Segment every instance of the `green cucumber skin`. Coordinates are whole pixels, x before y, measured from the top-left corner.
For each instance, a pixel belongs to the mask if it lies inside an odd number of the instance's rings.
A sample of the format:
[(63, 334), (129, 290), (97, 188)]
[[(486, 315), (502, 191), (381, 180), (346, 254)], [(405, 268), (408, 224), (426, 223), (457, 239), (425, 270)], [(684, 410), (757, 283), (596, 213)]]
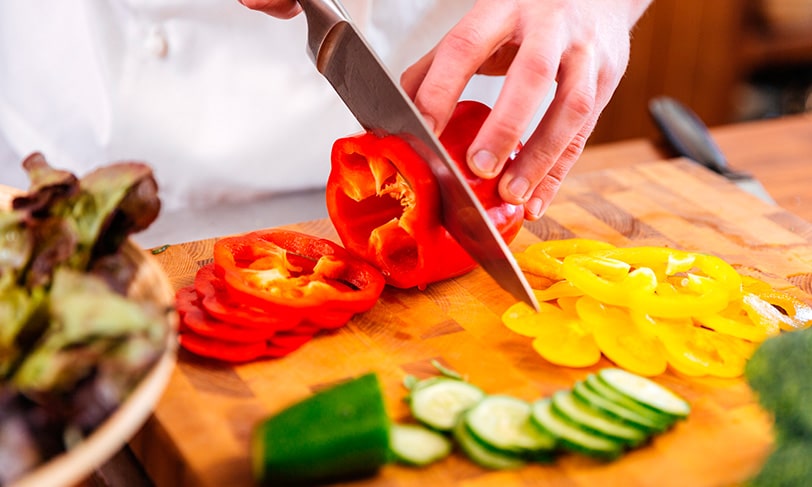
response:
[(674, 417), (648, 407), (640, 403), (627, 395), (621, 393), (604, 382), (595, 374), (590, 374), (584, 381), (587, 388), (607, 399), (625, 408), (646, 419), (652, 428), (657, 432), (662, 432), (668, 429), (675, 421)]
[(572, 390), (575, 398), (587, 406), (596, 408), (629, 426), (637, 428), (648, 434), (658, 433), (662, 431), (662, 425), (651, 421), (650, 419), (624, 407), (610, 400), (588, 388), (584, 381), (578, 381), (574, 386)]
[(359, 478), (375, 474), (389, 459), (389, 434), (390, 422), (386, 411), (381, 387), (376, 375), (369, 373), (320, 392), (286, 409), (259, 424), (254, 430), (251, 443), (255, 479), (262, 485), (309, 485), (342, 479)]
[(591, 407), (576, 399), (571, 391), (561, 391), (553, 394), (551, 406), (554, 413), (573, 424), (577, 424), (592, 433), (620, 442), (629, 447), (638, 447), (648, 440), (648, 435), (640, 429), (627, 425), (596, 408)]
[(629, 373), (621, 369), (603, 369), (595, 375), (597, 381), (641, 407), (646, 411), (663, 418), (667, 421), (673, 422), (687, 417), (690, 412), (690, 406), (687, 401), (673, 393), (673, 392), (651, 380), (643, 377), (636, 377), (632, 374), (629, 374), (639, 381), (651, 383), (653, 387), (662, 389), (664, 394), (671, 396), (682, 407), (679, 411), (673, 410), (667, 410), (652, 403), (643, 401), (628, 391), (622, 389), (612, 384), (612, 375), (628, 375)]
[[(609, 461), (619, 458), (625, 450), (625, 444), (601, 435), (597, 435), (585, 429), (579, 423), (572, 423), (554, 412), (550, 398), (546, 398), (536, 401), (533, 405), (533, 412), (531, 419), (536, 426), (556, 438), (557, 442), (566, 450), (602, 460)], [(562, 426), (575, 429), (590, 441), (594, 442), (593, 446), (588, 446), (585, 441), (580, 441), (562, 429), (551, 423), (558, 423)]]
[(453, 436), (460, 448), (471, 461), (484, 468), (494, 470), (518, 469), (526, 465), (526, 461), (519, 456), (506, 453), (494, 450), (477, 440), (471, 432), (463, 416), (454, 427), (452, 431)]

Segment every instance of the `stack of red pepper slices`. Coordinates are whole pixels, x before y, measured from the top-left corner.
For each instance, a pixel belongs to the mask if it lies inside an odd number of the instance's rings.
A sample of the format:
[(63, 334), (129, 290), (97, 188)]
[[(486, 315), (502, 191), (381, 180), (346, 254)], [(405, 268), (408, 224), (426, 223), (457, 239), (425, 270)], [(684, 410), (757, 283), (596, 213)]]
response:
[[(334, 143), (331, 159), (332, 166), (326, 187), (326, 199), (329, 216), (346, 250), (372, 263), (385, 275), (387, 284), (399, 288), (417, 287), (422, 290), (429, 284), (465, 274), (476, 267), (476, 263), (448, 232), (442, 224), (440, 190), (427, 164), (405, 141), (395, 136), (380, 137), (370, 132), (340, 139)], [(483, 179), (473, 175), (466, 162), (467, 150), (491, 110), (487, 105), (474, 101), (461, 101), (457, 106), (449, 122), (440, 137), (441, 142), (464, 176), (504, 240), (509, 243), (516, 237), (524, 221), (524, 206), (507, 203), (498, 194), (498, 178)]]
[(240, 362), (266, 357), (282, 357), (299, 348), (321, 330), (335, 329), (343, 325), (355, 314), (369, 310), (377, 301), (385, 285), (382, 274), (371, 265), (353, 256), (334, 242), (298, 232), (280, 229), (269, 229), (217, 240), (214, 249), (214, 262), (203, 267), (196, 274), (194, 285), (179, 289), (176, 304), (180, 319), (179, 341), (182, 347), (196, 354), (225, 361)]

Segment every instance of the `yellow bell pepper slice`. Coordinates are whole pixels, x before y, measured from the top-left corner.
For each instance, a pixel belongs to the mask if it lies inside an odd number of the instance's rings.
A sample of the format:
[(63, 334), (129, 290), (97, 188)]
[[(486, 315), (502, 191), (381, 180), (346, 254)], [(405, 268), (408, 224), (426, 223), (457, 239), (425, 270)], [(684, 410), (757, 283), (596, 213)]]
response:
[(723, 378), (734, 378), (742, 375), (746, 361), (745, 351), (749, 349), (746, 342), (738, 338), (724, 335), (690, 324), (686, 318), (682, 324), (677, 321), (657, 320), (658, 336), (665, 347), (667, 363), (678, 372), (690, 376), (702, 376), (707, 375)]
[(501, 318), (504, 325), (512, 331), (520, 335), (528, 337), (536, 337), (543, 333), (544, 328), (549, 322), (556, 321), (561, 323), (565, 318), (562, 310), (553, 304), (540, 301), (538, 312), (523, 302), (518, 302), (509, 307), (503, 314)]
[(534, 274), (547, 277), (553, 280), (559, 280), (563, 278), (561, 274), (562, 258), (572, 254), (590, 252), (596, 250), (603, 250), (615, 247), (610, 243), (591, 239), (573, 238), (538, 242), (530, 245), (524, 251), (515, 256), (521, 269)]
[(766, 327), (759, 323), (755, 323), (746, 316), (736, 318), (732, 318), (724, 315), (724, 313), (712, 313), (694, 317), (694, 320), (700, 325), (706, 328), (722, 334), (750, 341), (759, 343), (774, 335), (779, 331), (777, 326)]
[(556, 300), (556, 304), (563, 310), (567, 313), (573, 315), (577, 315), (576, 306), (577, 301), (584, 295), (582, 294), (578, 296), (571, 296), (561, 297)]
[(561, 272), (565, 279), (584, 293), (604, 303), (619, 306), (628, 306), (634, 293), (652, 293), (657, 285), (656, 277), (650, 270), (643, 268), (637, 269), (631, 272), (629, 264), (619, 260), (583, 254), (574, 254), (564, 258)]
[(584, 295), (584, 292), (572, 284), (572, 282), (566, 280), (562, 280), (554, 283), (545, 289), (539, 290), (534, 289), (534, 293), (538, 301), (546, 301), (544, 302), (554, 301), (560, 298), (571, 297), (579, 297)]
[(519, 334), (525, 336), (534, 337), (532, 344), (533, 348), (546, 360), (557, 365), (572, 367), (587, 367), (595, 364), (601, 359), (601, 352), (590, 333), (576, 315), (568, 313), (553, 304), (540, 302), (540, 312), (536, 313), (533, 309), (521, 301), (513, 305), (503, 313), (502, 320), (506, 327)]
[(644, 331), (635, 325), (626, 309), (605, 305), (591, 297), (585, 296), (577, 301), (576, 308), (579, 316), (585, 322), (592, 331), (598, 346), (604, 355), (618, 366), (642, 376), (655, 376), (664, 372), (667, 367), (667, 363), (662, 345), (657, 337)]
[(577, 319), (569, 319), (564, 322), (548, 323), (544, 333), (538, 336), (533, 340), (532, 345), (536, 352), (546, 360), (556, 365), (578, 368), (595, 365), (601, 358), (601, 351), (596, 343), (592, 334), (586, 329), (581, 321)]

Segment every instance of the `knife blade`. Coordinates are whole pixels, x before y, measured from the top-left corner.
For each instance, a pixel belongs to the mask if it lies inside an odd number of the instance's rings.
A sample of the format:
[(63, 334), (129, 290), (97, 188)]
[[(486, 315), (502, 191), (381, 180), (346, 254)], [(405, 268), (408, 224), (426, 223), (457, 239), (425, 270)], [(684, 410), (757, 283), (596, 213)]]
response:
[(538, 310), (539, 306), (530, 286), (504, 240), (488, 217), (484, 209), (459, 170), (409, 98), (384, 65), (356, 27), (339, 0), (299, 0), (307, 20), (309, 55), (319, 71), (331, 84), (349, 109), (364, 128), (379, 135), (396, 135), (407, 141), (428, 164), (440, 186), (442, 205), (442, 221), (447, 230), (499, 285), (517, 299)]
[(699, 163), (726, 178), (744, 190), (770, 204), (776, 204), (762, 184), (749, 173), (732, 169), (729, 165), (725, 156), (713, 139), (708, 128), (700, 118), (689, 108), (672, 97), (660, 96), (649, 100), (649, 111), (653, 119), (668, 143), (680, 155)]

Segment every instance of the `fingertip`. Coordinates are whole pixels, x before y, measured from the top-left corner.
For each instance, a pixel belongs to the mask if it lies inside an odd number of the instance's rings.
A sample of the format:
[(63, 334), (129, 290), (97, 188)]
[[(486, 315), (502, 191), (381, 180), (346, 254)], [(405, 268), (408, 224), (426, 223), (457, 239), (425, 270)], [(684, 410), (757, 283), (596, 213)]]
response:
[(514, 204), (521, 204), (526, 203), (530, 195), (531, 188), (530, 181), (525, 177), (517, 174), (516, 176), (510, 177), (500, 190), (501, 196), (507, 201)]
[(469, 157), (469, 164), (474, 172), (481, 177), (490, 177), (494, 176), (499, 168), (499, 162), (496, 156), (492, 152), (485, 150), (478, 150)]
[(525, 204), (525, 219), (532, 221), (539, 219), (542, 215), (542, 212), (544, 204), (543, 200), (539, 197), (532, 197)]
[(276, 18), (285, 20), (290, 19), (298, 15), (303, 10), (297, 1), (287, 1), (281, 2), (277, 0), (238, 0), (240, 4), (250, 9), (263, 12)]

